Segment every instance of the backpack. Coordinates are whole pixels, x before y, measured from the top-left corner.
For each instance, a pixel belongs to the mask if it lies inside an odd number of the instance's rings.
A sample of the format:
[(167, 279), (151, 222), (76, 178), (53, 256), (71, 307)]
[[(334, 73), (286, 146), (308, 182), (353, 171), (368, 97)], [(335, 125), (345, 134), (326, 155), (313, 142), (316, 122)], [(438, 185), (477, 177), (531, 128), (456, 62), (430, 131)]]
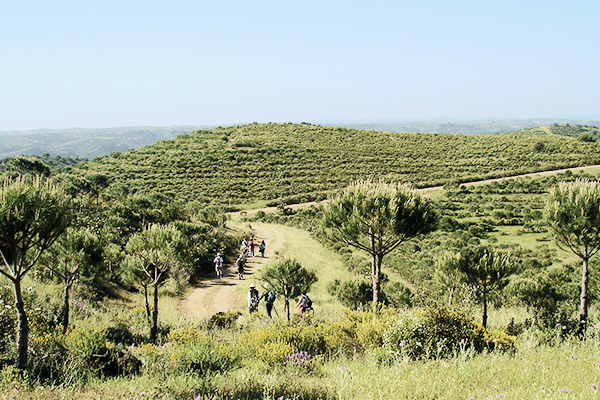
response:
[(304, 300), (305, 307), (306, 309), (310, 309), (312, 306), (312, 301), (306, 294), (305, 297), (305, 302)]
[(267, 298), (267, 302), (272, 303), (274, 303), (276, 297), (275, 292), (271, 290), (268, 294)]

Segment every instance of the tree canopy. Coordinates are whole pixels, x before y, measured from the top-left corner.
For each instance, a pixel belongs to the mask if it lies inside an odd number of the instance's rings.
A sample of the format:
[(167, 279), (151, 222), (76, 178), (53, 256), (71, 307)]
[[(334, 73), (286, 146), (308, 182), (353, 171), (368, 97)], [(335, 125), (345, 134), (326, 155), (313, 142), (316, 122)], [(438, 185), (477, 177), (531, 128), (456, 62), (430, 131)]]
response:
[(589, 270), (589, 259), (600, 250), (600, 185), (598, 181), (582, 180), (578, 179), (572, 182), (561, 182), (550, 190), (549, 198), (546, 205), (547, 222), (558, 245), (565, 246), (582, 259), (582, 278), (579, 316), (580, 326), (579, 333), (583, 334), (588, 317), (589, 296), (588, 292)]
[(365, 251), (372, 256), (373, 302), (376, 306), (380, 301), (380, 279), (383, 257), (395, 249), (403, 242), (418, 235), (428, 233), (435, 229), (437, 221), (437, 217), (431, 202), (409, 186), (381, 181), (376, 182), (368, 180), (353, 183), (330, 201), (325, 207), (323, 221), (323, 226), (332, 241), (338, 241)]

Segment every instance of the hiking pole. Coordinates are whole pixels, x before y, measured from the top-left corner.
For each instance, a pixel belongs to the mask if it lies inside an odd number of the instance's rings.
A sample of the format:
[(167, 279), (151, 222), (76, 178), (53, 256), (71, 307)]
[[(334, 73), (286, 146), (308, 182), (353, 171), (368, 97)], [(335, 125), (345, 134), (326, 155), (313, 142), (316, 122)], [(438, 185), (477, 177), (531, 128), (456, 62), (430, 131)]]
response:
[(273, 305), (273, 309), (275, 312), (278, 318), (279, 318), (279, 315), (277, 310), (274, 304)]

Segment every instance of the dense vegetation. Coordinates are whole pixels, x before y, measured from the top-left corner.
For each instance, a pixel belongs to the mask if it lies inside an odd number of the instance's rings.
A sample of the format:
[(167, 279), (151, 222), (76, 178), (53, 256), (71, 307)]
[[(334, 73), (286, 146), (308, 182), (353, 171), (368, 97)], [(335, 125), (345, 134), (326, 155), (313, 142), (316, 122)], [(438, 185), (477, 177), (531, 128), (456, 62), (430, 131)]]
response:
[(324, 124), (331, 126), (343, 126), (349, 128), (367, 130), (374, 130), (390, 132), (409, 132), (432, 133), (473, 134), (486, 134), (504, 132), (510, 132), (518, 130), (551, 125), (564, 126), (569, 124), (574, 125), (578, 124), (599, 125), (600, 121), (580, 120), (562, 120), (562, 121), (543, 119), (517, 120), (504, 119), (502, 120), (451, 121), (429, 121), (407, 122), (367, 122), (363, 123), (357, 122), (341, 122), (337, 124)]
[(529, 134), (552, 134), (575, 138), (587, 142), (593, 142), (600, 139), (600, 129), (596, 126), (592, 126), (576, 124), (565, 124), (561, 125), (557, 124), (553, 124), (548, 126), (528, 128), (517, 131), (517, 132)]
[[(28, 398), (237, 399), (305, 399), (392, 398), (401, 392), (407, 398), (502, 398), (552, 398), (570, 391), (579, 398), (594, 398), (598, 389), (599, 326), (597, 308), (591, 308), (583, 342), (575, 337), (580, 259), (555, 247), (543, 213), (553, 184), (590, 176), (570, 172), (542, 178), (518, 178), (480, 186), (460, 183), (480, 177), (599, 162), (597, 144), (550, 134), (487, 135), (480, 136), (394, 134), (302, 125), (254, 125), (204, 131), (72, 168), (55, 177), (72, 213), (67, 230), (21, 278), (22, 309), (15, 308), (14, 293), (3, 277), (0, 292), (0, 399), (21, 395)], [(268, 322), (258, 311), (253, 317), (230, 312), (201, 321), (184, 318), (179, 311), (180, 297), (191, 285), (206, 278), (212, 257), (218, 250), (231, 257), (237, 241), (222, 208), (209, 204), (228, 195), (234, 204), (292, 195), (311, 195), (341, 188), (348, 180), (367, 176), (416, 180), (422, 186), (445, 182), (444, 190), (432, 191), (432, 206), (439, 218), (438, 230), (403, 242), (381, 259), (382, 308), (368, 309), (374, 293), (367, 254), (333, 240), (323, 229), (323, 205), (296, 211), (281, 204), (276, 213), (259, 212), (245, 219), (244, 228), (257, 221), (288, 223), (311, 231), (327, 250), (302, 230), (293, 230), (294, 242), (281, 248), (282, 256), (298, 256), (298, 265), (315, 271), (311, 293), (317, 312), (301, 320), (296, 313), (289, 323)], [(493, 254), (508, 266), (492, 289), (481, 286), (480, 273), (462, 262), (444, 262), (455, 256)], [(11, 367), (17, 359), (15, 326), (19, 315), (27, 314), (30, 329), (28, 359), (24, 372)], [(589, 297), (593, 306), (600, 295), (595, 259), (591, 259)], [(21, 161), (20, 182), (44, 170), (44, 163)], [(26, 208), (13, 207), (0, 195), (3, 216)], [(44, 218), (29, 201), (24, 219)], [(17, 258), (8, 256), (0, 267), (7, 268)], [(6, 185), (13, 183), (14, 171), (6, 171)], [(267, 267), (264, 278), (277, 287)], [(11, 243), (0, 242), (3, 255)], [(278, 305), (287, 297), (278, 292)], [(515, 366), (524, 372), (515, 376)]]
[(594, 143), (588, 143), (562, 136), (533, 134), (462, 135), (440, 134), (390, 133), (294, 124), (254, 124), (245, 126), (223, 127), (193, 133), (122, 154), (116, 153), (76, 167), (69, 172), (70, 178), (77, 180), (91, 174), (106, 175), (113, 191), (120, 193), (158, 193), (201, 202), (237, 205), (296, 196), (305, 200), (323, 197), (326, 192), (345, 186), (355, 180), (372, 177), (411, 183), (419, 187), (441, 185), (451, 182), (464, 182), (529, 172), (600, 163), (600, 148)]
[[(462, 283), (457, 272), (443, 268), (442, 258), (465, 249), (485, 245), (510, 253), (515, 262), (516, 271), (505, 284), (506, 290), (490, 295), (491, 303), (526, 307), (532, 311), (531, 318), (512, 327), (513, 332), (532, 326), (550, 328), (559, 324), (572, 330), (578, 324), (575, 317), (579, 294), (577, 287), (581, 280), (579, 257), (563, 252), (553, 245), (544, 218), (544, 207), (550, 188), (562, 181), (573, 181), (579, 178), (598, 178), (594, 175), (566, 172), (553, 177), (509, 179), (479, 186), (469, 186), (454, 184), (446, 185), (443, 192), (435, 197), (440, 219), (439, 230), (402, 245), (385, 259), (384, 265), (398, 275), (396, 279), (384, 278), (383, 293), (386, 303), (398, 307), (430, 304), (435, 301), (445, 304), (482, 304), (473, 284)], [(346, 305), (353, 308), (365, 306), (369, 300), (370, 263), (364, 255), (355, 253), (339, 243), (331, 242), (332, 247), (338, 249), (347, 267), (355, 276), (349, 280), (338, 280), (330, 286), (330, 292)], [(246, 219), (251, 220), (260, 219), (266, 222), (289, 224), (312, 231), (328, 243), (328, 235), (322, 231), (323, 205), (296, 211), (284, 207), (274, 214), (259, 213)], [(600, 294), (598, 283), (594, 281), (596, 272), (592, 269), (591, 299), (596, 299)]]
[(40, 156), (17, 156), (0, 159), (0, 173), (10, 174), (14, 174), (35, 172), (43, 174), (48, 174), (51, 172), (57, 172), (63, 168), (68, 167), (72, 167), (83, 161), (88, 161), (87, 159), (83, 158), (64, 157), (59, 155), (51, 157), (48, 153), (45, 153)]

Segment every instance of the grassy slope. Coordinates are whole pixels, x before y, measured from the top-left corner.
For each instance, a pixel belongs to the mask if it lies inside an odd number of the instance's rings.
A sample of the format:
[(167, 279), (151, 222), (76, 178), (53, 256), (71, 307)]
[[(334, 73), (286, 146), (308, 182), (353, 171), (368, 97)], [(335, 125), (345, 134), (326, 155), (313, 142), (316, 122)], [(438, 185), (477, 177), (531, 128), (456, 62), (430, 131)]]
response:
[[(125, 184), (131, 191), (169, 193), (190, 200), (211, 201), (235, 205), (245, 204), (307, 193), (320, 193), (346, 186), (350, 181), (370, 177), (410, 182), (420, 187), (439, 185), (451, 181), (468, 181), (589, 164), (600, 164), (600, 146), (557, 135), (537, 134), (458, 135), (446, 134), (390, 133), (305, 125), (279, 124), (254, 124), (236, 127), (217, 128), (185, 135), (113, 157), (106, 157), (74, 169), (71, 174), (80, 176), (93, 172), (105, 173), (111, 177), (114, 184)], [(534, 146), (540, 142), (544, 144), (544, 151), (534, 152)]]

